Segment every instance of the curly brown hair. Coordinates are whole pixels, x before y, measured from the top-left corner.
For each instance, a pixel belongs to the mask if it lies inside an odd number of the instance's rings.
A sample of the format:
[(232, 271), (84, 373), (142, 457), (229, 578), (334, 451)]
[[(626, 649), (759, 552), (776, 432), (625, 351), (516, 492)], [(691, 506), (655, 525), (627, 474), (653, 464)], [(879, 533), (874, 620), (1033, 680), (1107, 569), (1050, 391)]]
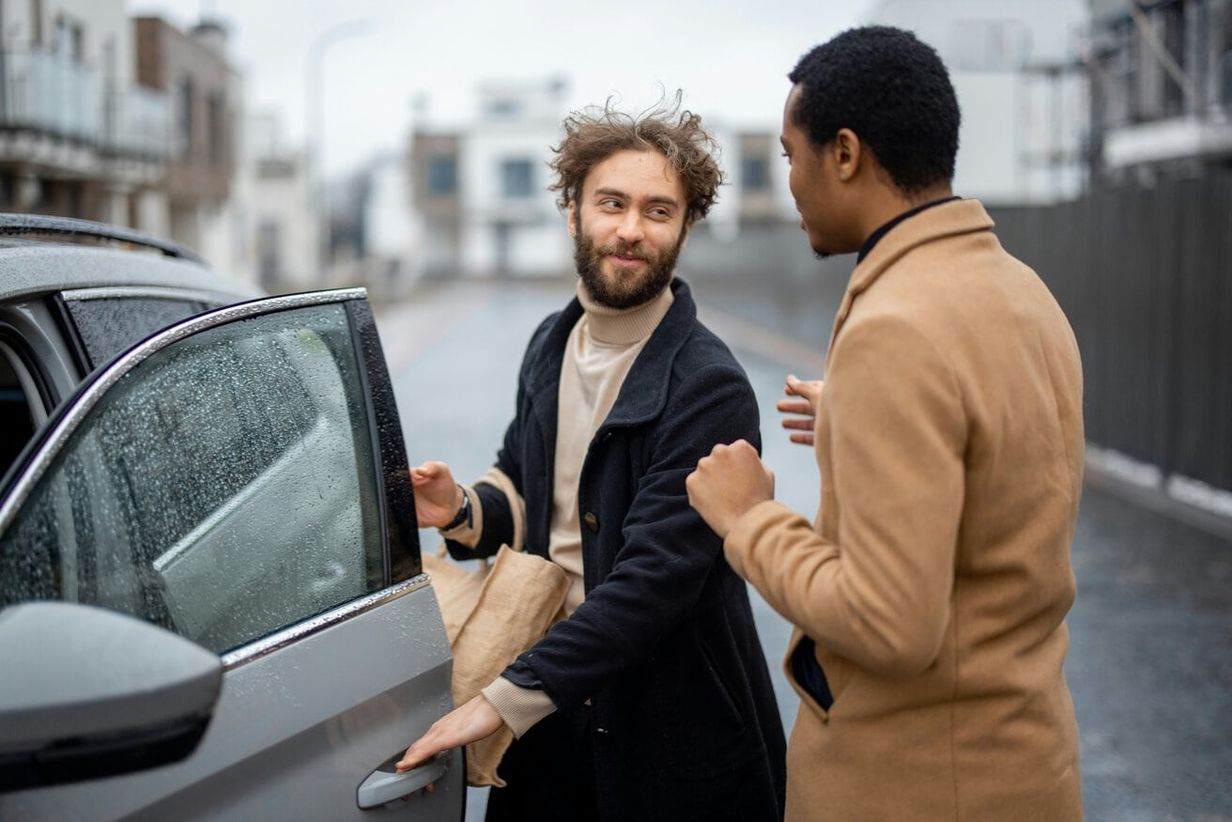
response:
[(560, 193), (558, 204), (563, 210), (579, 199), (584, 179), (592, 167), (621, 150), (659, 151), (681, 178), (687, 203), (686, 221), (690, 223), (705, 217), (717, 197), (717, 189), (725, 177), (711, 154), (717, 151), (717, 142), (702, 126), (700, 116), (681, 108), (682, 92), (677, 92), (671, 100), (665, 100), (635, 116), (615, 110), (610, 99), (601, 107), (593, 106), (571, 114), (563, 121), (564, 139), (552, 149), (555, 155), (548, 165), (558, 177), (549, 189)]

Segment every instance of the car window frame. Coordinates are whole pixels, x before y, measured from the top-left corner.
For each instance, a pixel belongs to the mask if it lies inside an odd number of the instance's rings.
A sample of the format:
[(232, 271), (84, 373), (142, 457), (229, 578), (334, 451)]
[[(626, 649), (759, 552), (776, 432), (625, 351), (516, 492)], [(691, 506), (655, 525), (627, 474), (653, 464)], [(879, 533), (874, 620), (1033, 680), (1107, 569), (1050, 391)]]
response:
[(273, 297), (241, 302), (195, 316), (154, 333), (84, 378), (36, 435), (10, 471), (0, 492), (0, 534), (8, 530), (30, 495), (80, 425), (115, 384), (152, 355), (201, 332), (255, 317), (314, 306), (339, 304), (345, 312), (367, 413), (372, 449), (383, 567), (383, 587), (222, 654), (226, 669), (260, 657), (339, 621), (422, 587), (428, 582), (423, 575), (407, 456), (388, 371), (364, 288), (348, 288)]

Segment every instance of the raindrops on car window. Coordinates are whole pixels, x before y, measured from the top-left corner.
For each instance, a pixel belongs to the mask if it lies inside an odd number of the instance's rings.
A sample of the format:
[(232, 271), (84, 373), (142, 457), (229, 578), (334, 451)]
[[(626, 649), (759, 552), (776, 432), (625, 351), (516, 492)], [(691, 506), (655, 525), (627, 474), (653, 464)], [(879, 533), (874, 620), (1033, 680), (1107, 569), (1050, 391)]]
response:
[(111, 389), (61, 451), (0, 541), (0, 604), (35, 598), (56, 598), (98, 604), (158, 623), (218, 652), (225, 652), (381, 587), (384, 576), (372, 437), (350, 332), (343, 308), (333, 305), (273, 313), (204, 331), (153, 354)]

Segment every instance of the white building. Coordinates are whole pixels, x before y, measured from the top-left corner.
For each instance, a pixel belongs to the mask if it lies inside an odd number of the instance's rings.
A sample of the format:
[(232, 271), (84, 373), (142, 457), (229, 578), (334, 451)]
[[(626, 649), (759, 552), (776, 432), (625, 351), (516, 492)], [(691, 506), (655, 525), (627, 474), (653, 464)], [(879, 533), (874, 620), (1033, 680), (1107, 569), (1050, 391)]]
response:
[(411, 151), (416, 209), (423, 217), (425, 267), (429, 270), (457, 270), (469, 275), (519, 276), (560, 273), (571, 263), (571, 244), (553, 193), (546, 189), (551, 180), (547, 162), (560, 139), (566, 87), (562, 80), (530, 81), (502, 80), (485, 84), (478, 89), (479, 116), (462, 127), (447, 127), (427, 121), (417, 126)]
[(246, 192), (247, 203), (238, 219), (244, 223), (251, 269), (257, 282), (269, 292), (290, 292), (307, 290), (319, 287), (320, 234), (318, 216), (313, 207), (312, 185), (304, 152), (289, 150), (283, 142), (279, 122), (274, 115), (257, 115), (248, 120), (241, 157), (240, 190)]
[(355, 173), (334, 181), (326, 188), (329, 211), (330, 250), (326, 267), (326, 282), (339, 285), (362, 284), (369, 288), (371, 296), (383, 299), (395, 299), (406, 295), (422, 273), (425, 264), (420, 253), (421, 220), (411, 207), (410, 167), (403, 152), (391, 152), (377, 155)]
[(954, 187), (956, 193), (995, 205), (1042, 203), (1078, 197), (1085, 185), (1085, 147), (1089, 124), (1087, 85), (1080, 61), (1082, 41), (1089, 16), (1086, 0), (881, 0), (871, 11), (868, 22), (908, 29), (937, 50), (950, 72), (963, 114)]

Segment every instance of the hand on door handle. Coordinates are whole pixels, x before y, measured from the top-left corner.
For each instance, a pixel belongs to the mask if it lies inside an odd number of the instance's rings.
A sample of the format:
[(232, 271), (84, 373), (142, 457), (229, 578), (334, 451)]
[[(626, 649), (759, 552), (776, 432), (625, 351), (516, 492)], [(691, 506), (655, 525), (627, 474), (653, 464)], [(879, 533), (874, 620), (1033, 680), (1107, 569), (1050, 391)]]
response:
[(394, 800), (411, 795), (443, 777), (448, 770), (452, 756), (452, 751), (446, 751), (434, 757), (418, 767), (402, 773), (397, 773), (394, 769), (394, 764), (402, 755), (396, 755), (368, 776), (357, 789), (357, 804), (362, 809), (370, 809), (380, 807)]

